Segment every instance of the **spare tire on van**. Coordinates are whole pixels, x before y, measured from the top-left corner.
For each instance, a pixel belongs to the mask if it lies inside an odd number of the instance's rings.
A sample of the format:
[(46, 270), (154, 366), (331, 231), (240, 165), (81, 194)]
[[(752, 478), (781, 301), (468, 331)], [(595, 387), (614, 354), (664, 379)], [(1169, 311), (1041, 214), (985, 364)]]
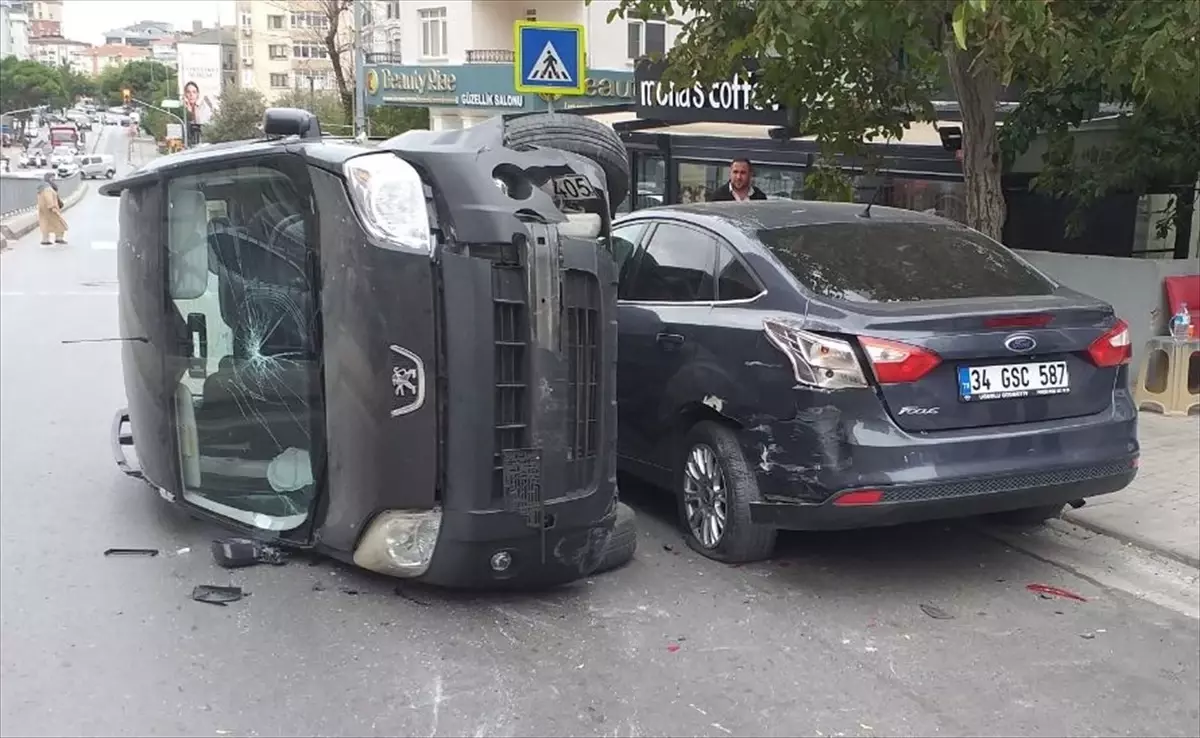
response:
[(580, 115), (550, 112), (506, 119), (504, 130), (504, 146), (516, 150), (527, 150), (533, 147), (553, 148), (587, 157), (601, 167), (606, 175), (610, 209), (614, 212), (629, 194), (631, 177), (626, 149), (618, 134), (608, 125)]

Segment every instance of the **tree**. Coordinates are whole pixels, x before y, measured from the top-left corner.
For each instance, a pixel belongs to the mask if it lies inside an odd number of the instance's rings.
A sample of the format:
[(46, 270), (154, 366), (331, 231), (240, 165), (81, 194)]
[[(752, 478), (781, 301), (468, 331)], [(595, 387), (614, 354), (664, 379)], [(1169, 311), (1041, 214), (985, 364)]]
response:
[[(1149, 0), (1115, 3), (1104, 0), (806, 0), (799, 2), (770, 2), (750, 0), (622, 0), (610, 17), (693, 14), (683, 25), (678, 43), (668, 56), (667, 82), (708, 84), (742, 68), (747, 58), (758, 64), (758, 94), (786, 107), (795, 130), (817, 138), (823, 158), (819, 170), (828, 175), (837, 156), (867, 157), (869, 140), (900, 137), (908, 125), (937, 119), (931, 101), (946, 80), (950, 82), (963, 119), (963, 159), (968, 224), (997, 239), (1004, 225), (1005, 207), (1000, 181), (1004, 161), (1030, 144), (1032, 137), (1001, 137), (996, 127), (996, 107), (1003, 87), (1014, 80), (1031, 87), (1049, 103), (1031, 118), (1031, 130), (1040, 130), (1058, 115), (1062, 96), (1075, 84), (1088, 88), (1077, 95), (1099, 105), (1125, 70), (1141, 69), (1140, 83), (1125, 81), (1126, 99), (1136, 109), (1159, 97), (1177, 104), (1189, 84), (1194, 101), (1200, 67), (1185, 49), (1194, 48), (1196, 3), (1159, 3)], [(1178, 38), (1194, 40), (1170, 53), (1162, 52), (1162, 44)], [(1149, 65), (1137, 62), (1136, 49), (1155, 51)], [(1079, 66), (1109, 70), (1089, 76), (1068, 71)], [(1155, 116), (1145, 116), (1141, 124), (1154, 124)], [(1097, 27), (1096, 16), (1109, 20)]]
[(9, 56), (0, 61), (0, 112), (25, 109), (45, 105), (53, 107), (61, 107), (66, 104), (67, 96), (57, 69), (29, 60), (20, 60), (13, 56)]
[(266, 105), (263, 95), (256, 90), (233, 87), (225, 87), (220, 96), (220, 104), (210, 123), (204, 127), (204, 140), (213, 143), (257, 138), (260, 134), (260, 128), (266, 109)]
[(391, 137), (413, 129), (422, 130), (429, 130), (429, 109), (419, 107), (377, 106), (370, 110), (368, 119), (371, 136)]
[(97, 81), (72, 69), (69, 64), (63, 64), (58, 67), (60, 81), (68, 101), (73, 102), (83, 97), (93, 97), (97, 95), (99, 89)]
[(272, 105), (279, 107), (292, 107), (307, 110), (315, 114), (322, 125), (322, 129), (339, 136), (347, 131), (348, 123), (339, 93), (324, 90), (316, 91), (295, 90), (279, 97)]
[(293, 0), (275, 4), (282, 9), (291, 11), (297, 15), (304, 13), (306, 17), (311, 16), (311, 20), (304, 20), (299, 27), (307, 30), (310, 42), (321, 45), (332, 67), (337, 92), (340, 98), (346, 120), (352, 120), (354, 109), (354, 79), (347, 79), (347, 69), (351, 61), (353, 24), (351, 16), (354, 6), (354, 0)]
[(178, 97), (179, 93), (176, 70), (156, 61), (148, 60), (134, 60), (120, 66), (108, 67), (100, 76), (98, 87), (100, 94), (108, 105), (114, 106), (122, 104), (122, 90), (129, 89), (133, 98), (157, 106), (161, 105), (162, 99)]

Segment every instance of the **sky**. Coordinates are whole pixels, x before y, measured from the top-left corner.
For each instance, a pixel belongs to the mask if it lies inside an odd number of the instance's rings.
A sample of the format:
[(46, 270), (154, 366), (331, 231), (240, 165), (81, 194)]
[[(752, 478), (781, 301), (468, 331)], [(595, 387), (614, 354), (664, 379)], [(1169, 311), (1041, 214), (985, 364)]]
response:
[(234, 0), (63, 0), (63, 34), (65, 38), (96, 44), (103, 44), (105, 31), (129, 25), (138, 21), (147, 20), (161, 21), (174, 24), (176, 29), (190, 29), (193, 20), (202, 20), (206, 27), (212, 27), (217, 21), (229, 25), (234, 23), (236, 6)]

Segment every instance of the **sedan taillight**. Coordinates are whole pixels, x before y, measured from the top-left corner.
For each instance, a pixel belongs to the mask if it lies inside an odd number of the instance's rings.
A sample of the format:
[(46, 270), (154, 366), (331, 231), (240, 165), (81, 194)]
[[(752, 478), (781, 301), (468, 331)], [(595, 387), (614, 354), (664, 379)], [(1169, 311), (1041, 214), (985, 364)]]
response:
[(783, 319), (764, 319), (763, 324), (766, 335), (770, 342), (786, 355), (791, 362), (796, 380), (801, 384), (826, 389), (862, 388), (868, 385), (853, 347), (849, 342), (806, 331)]
[(935, 353), (909, 344), (869, 337), (860, 337), (860, 342), (870, 361), (877, 381), (881, 384), (891, 384), (913, 382), (924, 377), (941, 363), (941, 358)]
[(1095, 365), (1102, 368), (1115, 367), (1130, 362), (1132, 355), (1132, 342), (1128, 325), (1124, 320), (1118, 319), (1115, 325), (1091, 344), (1088, 349), (1088, 354)]

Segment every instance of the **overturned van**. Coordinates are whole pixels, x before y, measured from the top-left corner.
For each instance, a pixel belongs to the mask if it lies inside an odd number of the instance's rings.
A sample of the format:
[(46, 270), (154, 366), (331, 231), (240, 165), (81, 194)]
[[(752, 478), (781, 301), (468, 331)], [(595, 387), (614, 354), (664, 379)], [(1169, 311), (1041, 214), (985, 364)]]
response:
[(464, 131), (411, 132), (373, 146), (322, 137), (315, 119), (303, 110), (271, 109), (263, 122), (266, 139), (217, 145), (166, 156), (100, 189), (121, 199), (119, 256), (120, 315), (127, 408), (119, 411), (112, 426), (114, 455), (122, 470), (151, 484), (165, 498), (261, 541), (316, 550), (381, 573), (460, 587), (540, 586), (566, 582), (628, 561), (637, 542), (630, 512), (618, 504), (615, 470), (615, 270), (607, 242), (612, 205), (624, 199), (630, 182), (623, 146), (610, 128), (566, 113), (497, 118)]

